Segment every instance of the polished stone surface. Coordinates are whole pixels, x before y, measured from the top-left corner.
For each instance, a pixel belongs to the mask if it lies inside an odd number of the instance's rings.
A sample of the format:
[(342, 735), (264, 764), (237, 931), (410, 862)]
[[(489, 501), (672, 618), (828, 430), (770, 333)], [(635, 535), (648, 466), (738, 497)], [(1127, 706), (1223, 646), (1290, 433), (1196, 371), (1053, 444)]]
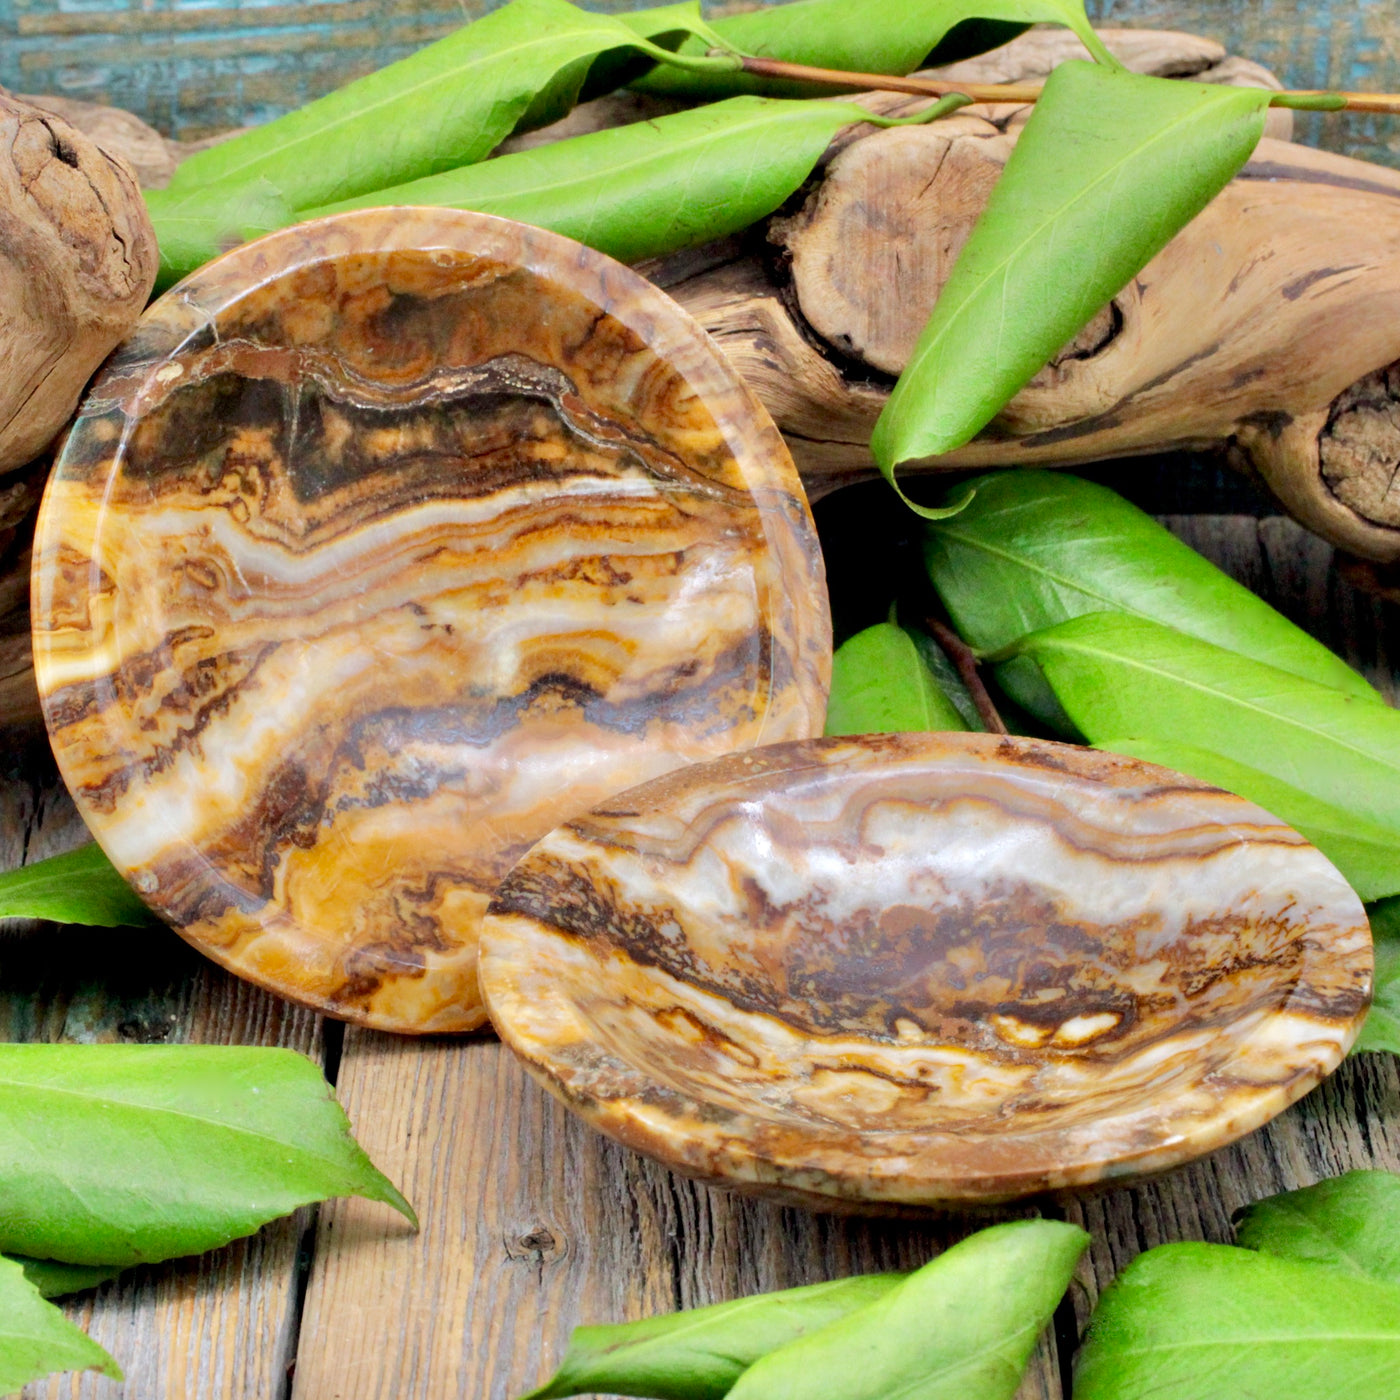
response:
[(1363, 907), (1335, 869), (1299, 835), (1246, 801), (1155, 766), (1067, 745), (985, 734), (871, 736), (785, 744), (683, 770), (619, 796), (548, 834), (502, 883), (483, 926), (481, 975), (493, 1023), (535, 1076), (602, 1131), (689, 1174), (810, 1206), (897, 1208), (1000, 1199), (1159, 1171), (1221, 1146), (1265, 1122), (1335, 1069), (1355, 1037), (1369, 1001), (1373, 955)]
[(456, 1031), (483, 1022), (476, 975), (476, 924), (497, 881), (540, 834), (616, 791), (690, 761), (821, 731), (831, 645), (820, 554), (799, 480), (772, 423), (685, 313), (630, 271), (564, 238), (461, 211), (367, 211), (276, 234), (213, 263), (157, 303), (95, 384), (59, 462), (42, 510), (34, 564), (36, 673), (59, 766), (95, 836), (152, 907), (230, 970), (335, 1015), (398, 1031)]

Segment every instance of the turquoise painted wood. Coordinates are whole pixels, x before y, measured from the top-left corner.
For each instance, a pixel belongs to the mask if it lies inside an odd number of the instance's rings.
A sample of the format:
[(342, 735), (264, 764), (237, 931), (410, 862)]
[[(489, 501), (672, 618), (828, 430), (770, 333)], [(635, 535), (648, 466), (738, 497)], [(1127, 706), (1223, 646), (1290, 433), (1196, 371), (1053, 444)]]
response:
[[(0, 84), (16, 90), (59, 92), (127, 107), (173, 136), (190, 139), (227, 127), (266, 120), (380, 64), (396, 59), (495, 5), (499, 0), (156, 0), (0, 0)], [(1395, 0), (1089, 0), (1090, 13), (1098, 23), (1187, 29), (1221, 39), (1232, 51), (1262, 61), (1293, 86), (1400, 90), (1400, 4)], [(1400, 118), (1350, 116), (1304, 119), (1301, 135), (1330, 148), (1400, 166)], [(635, 7), (631, 0), (591, 0), (590, 8), (618, 10)]]

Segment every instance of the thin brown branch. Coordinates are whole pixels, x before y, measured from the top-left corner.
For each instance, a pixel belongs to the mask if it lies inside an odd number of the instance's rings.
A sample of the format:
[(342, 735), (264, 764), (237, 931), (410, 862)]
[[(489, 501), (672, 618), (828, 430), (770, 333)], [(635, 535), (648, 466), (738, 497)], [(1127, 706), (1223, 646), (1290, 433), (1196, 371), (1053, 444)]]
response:
[[(758, 76), (810, 83), (853, 91), (890, 91), (935, 97), (957, 94), (965, 95), (978, 103), (1034, 103), (1043, 90), (1039, 84), (967, 84), (916, 76), (898, 76), (841, 71), (757, 57), (742, 57), (743, 70)], [(1338, 109), (1362, 112), (1400, 114), (1400, 94), (1380, 94), (1349, 92), (1334, 93), (1323, 90), (1299, 90), (1272, 94), (1277, 99), (1302, 99), (1306, 104), (1316, 99), (1341, 98)]]
[(979, 716), (988, 732), (1005, 734), (1009, 732), (982, 680), (974, 653), (954, 630), (937, 618), (926, 618), (926, 625), (956, 668), (973, 701)]
[(764, 58), (742, 57), (743, 70), (756, 75), (844, 88), (854, 91), (884, 90), (936, 97), (958, 94), (966, 95), (977, 102), (1033, 102), (1040, 96), (1041, 86), (1037, 84), (1009, 84), (1001, 85), (967, 84), (913, 76), (904, 77), (834, 70)]

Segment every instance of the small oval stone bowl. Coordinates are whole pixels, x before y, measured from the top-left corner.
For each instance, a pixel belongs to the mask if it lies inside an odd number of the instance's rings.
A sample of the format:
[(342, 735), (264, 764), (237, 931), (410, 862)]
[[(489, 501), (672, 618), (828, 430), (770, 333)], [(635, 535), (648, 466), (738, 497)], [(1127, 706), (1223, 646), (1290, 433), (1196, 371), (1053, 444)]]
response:
[(1336, 1068), (1355, 1038), (1369, 1002), (1373, 956), (1364, 908), (1334, 867), (1298, 834), (1249, 802), (1153, 765), (1069, 745), (988, 735), (934, 734), (839, 738), (777, 745), (685, 769), (622, 794), (545, 836), (500, 885), (483, 926), (481, 980), (495, 1027), (538, 1080), (600, 1130), (686, 1174), (750, 1192), (821, 1208), (890, 1210), (994, 1201), (1158, 1172), (1220, 1147), (1266, 1122)]
[(275, 233), (210, 263), (154, 304), (96, 381), (59, 458), (37, 525), (33, 591), (36, 676), (58, 765), (90, 829), (144, 899), (188, 939), (237, 974), (336, 1016), (403, 1033), (465, 1031), (485, 1022), (476, 976), (476, 926), (498, 881), (541, 834), (613, 793), (682, 764), (821, 730), (831, 657), (821, 553), (797, 473), (770, 418), (695, 322), (661, 291), (613, 260), (552, 233), (466, 211), (393, 208), (344, 214)]

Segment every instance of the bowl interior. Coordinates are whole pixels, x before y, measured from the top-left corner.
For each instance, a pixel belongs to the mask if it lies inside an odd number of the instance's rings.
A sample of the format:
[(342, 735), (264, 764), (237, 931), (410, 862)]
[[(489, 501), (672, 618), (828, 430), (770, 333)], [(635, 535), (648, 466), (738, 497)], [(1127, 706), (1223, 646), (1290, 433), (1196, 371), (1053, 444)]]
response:
[(93, 391), (60, 462), (39, 529), (37, 671), (59, 764), (99, 841), (157, 911), (239, 973), (337, 1014), (398, 1030), (465, 1030), (483, 1019), (475, 978), (476, 923), (499, 876), (554, 823), (643, 778), (777, 734), (796, 738), (821, 725), (827, 628), (819, 553), (796, 474), (770, 422), (679, 308), (625, 269), (568, 241), (502, 221), (443, 210), (351, 214), (272, 237), (213, 264), (158, 303)]
[[(485, 979), (504, 1034), (575, 1099), (597, 1098), (572, 1058), (578, 1047), (647, 1084), (681, 1136), (718, 1110), (756, 1151), (782, 1161), (943, 1152), (964, 1171), (1005, 1169), (1010, 1138), (1026, 1172), (1147, 1150), (1173, 1138), (1201, 1136), (1246, 1106), (1225, 1084), (1289, 1093), (1339, 1058), (1366, 1004), (1370, 951), (1361, 905), (1330, 864), (1298, 835), (1246, 802), (1150, 766), (1063, 746), (977, 736), (902, 736), (793, 745), (692, 770), (633, 793), (551, 834), (509, 877), (494, 902)], [(554, 994), (521, 972), (523, 959), (547, 963)], [(525, 984), (553, 1004), (535, 1015), (520, 1007)]]

